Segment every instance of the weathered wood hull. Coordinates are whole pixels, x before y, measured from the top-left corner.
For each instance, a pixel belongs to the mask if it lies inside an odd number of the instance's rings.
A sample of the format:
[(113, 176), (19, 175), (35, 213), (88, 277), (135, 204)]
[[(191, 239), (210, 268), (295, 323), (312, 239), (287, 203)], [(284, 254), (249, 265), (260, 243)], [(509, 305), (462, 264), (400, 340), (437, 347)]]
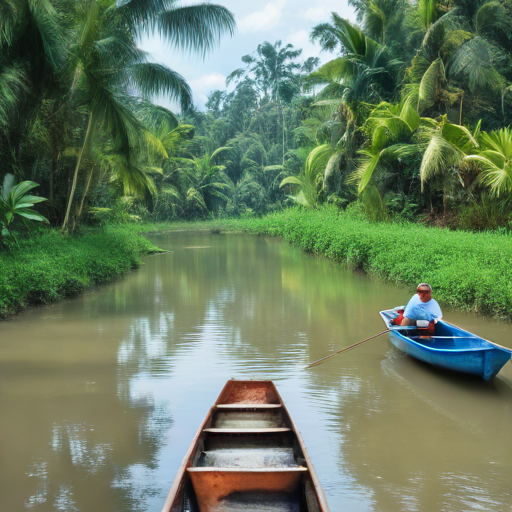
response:
[(329, 512), (328, 504), (299, 432), (290, 417), (272, 381), (240, 381), (230, 380), (225, 386), (197, 432), (192, 443), (183, 460), (170, 491), (162, 512), (227, 512), (234, 511), (283, 512)]
[(400, 350), (420, 360), (439, 367), (459, 372), (480, 376), (487, 381), (493, 379), (505, 364), (511, 359), (512, 350), (499, 346), (444, 321), (440, 321), (435, 325), (435, 336), (422, 336), (414, 329), (405, 330), (397, 326), (392, 326), (389, 322), (394, 316), (394, 310), (387, 310), (379, 312), (386, 325), (390, 330), (389, 337), (392, 344)]

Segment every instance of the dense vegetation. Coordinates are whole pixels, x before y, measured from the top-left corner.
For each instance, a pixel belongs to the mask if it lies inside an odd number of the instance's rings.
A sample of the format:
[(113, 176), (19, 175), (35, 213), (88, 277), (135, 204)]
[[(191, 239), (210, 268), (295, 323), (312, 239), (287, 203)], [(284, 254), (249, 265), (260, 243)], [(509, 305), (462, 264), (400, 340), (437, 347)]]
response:
[[(243, 67), (232, 72), (227, 79), (228, 90), (211, 92), (205, 113), (193, 108), (190, 87), (176, 71), (154, 63), (136, 45), (141, 34), (156, 31), (178, 47), (204, 53), (235, 26), (232, 14), (221, 6), (208, 4), (180, 7), (173, 1), (57, 0), (11, 0), (0, 5), (0, 172), (40, 184), (37, 194), (49, 200), (36, 209), (65, 232), (82, 222), (91, 223), (136, 219), (157, 220), (206, 218), (211, 215), (264, 214), (295, 202), (311, 208), (328, 201), (342, 207), (359, 200), (372, 220), (395, 218), (430, 221), (465, 229), (509, 228), (512, 209), (512, 131), (507, 127), (512, 121), (512, 3), (508, 0), (349, 0), (357, 14), (357, 25), (332, 13), (331, 19), (312, 28), (311, 38), (334, 58), (319, 68), (319, 58), (301, 59), (301, 50), (280, 41), (260, 44), (253, 54), (242, 57)], [(181, 118), (150, 101), (157, 94), (164, 94), (181, 104)]]
[[(227, 77), (226, 90), (211, 92), (204, 113), (194, 108), (190, 87), (177, 72), (152, 61), (137, 45), (141, 35), (155, 32), (178, 48), (204, 54), (235, 27), (234, 16), (224, 7), (208, 3), (180, 6), (173, 0), (0, 0), (0, 251), (3, 283), (0, 288), (0, 309), (4, 314), (28, 302), (48, 301), (77, 289), (116, 274), (89, 265), (88, 242), (94, 252), (96, 242), (87, 227), (132, 221), (251, 217), (272, 213), (297, 203), (306, 211), (279, 214), (251, 224), (266, 232), (268, 226), (289, 221), (298, 227), (294, 235), (285, 225), (269, 230), (304, 246), (387, 277), (410, 283), (431, 278), (441, 298), (455, 305), (510, 316), (510, 285), (506, 265), (510, 259), (510, 232), (512, 217), (512, 10), (511, 0), (348, 0), (358, 15), (354, 24), (336, 15), (311, 29), (311, 38), (334, 58), (321, 66), (318, 58), (301, 59), (302, 51), (282, 42), (263, 42)], [(44, 265), (53, 244), (62, 254), (62, 277), (50, 272), (42, 290), (36, 277), (45, 273), (32, 263), (36, 253)], [(79, 227), (88, 236), (69, 240), (69, 251), (83, 243), (83, 262), (70, 267), (63, 243), (47, 226), (67, 234)], [(423, 226), (386, 224), (386, 220), (418, 222), (471, 231), (494, 229), (495, 234), (477, 235), (423, 230)], [(420, 259), (408, 244), (392, 244), (409, 233), (422, 239), (426, 248)], [(180, 104), (180, 115), (152, 103), (156, 95), (165, 95)], [(329, 202), (345, 221), (341, 236), (332, 209), (322, 209)], [(345, 210), (362, 212), (373, 225), (343, 214)], [(470, 278), (463, 273), (472, 261), (477, 272)], [(117, 268), (127, 268), (134, 263), (128, 259)], [(389, 255), (400, 256), (401, 267)], [(129, 244), (137, 255), (143, 249)]]
[[(232, 33), (235, 24), (233, 16), (226, 8), (210, 3), (180, 6), (173, 0), (37, 0), (7, 0), (0, 3), (0, 175), (13, 174), (17, 182), (28, 179), (40, 184), (39, 194), (49, 200), (39, 208), (54, 225), (61, 225), (64, 232), (74, 228), (85, 212), (91, 219), (107, 214), (138, 198), (149, 204), (157, 193), (157, 184), (167, 161), (174, 157), (179, 141), (192, 137), (193, 127), (180, 125), (175, 114), (152, 103), (151, 98), (160, 93), (179, 102), (183, 110), (192, 104), (191, 88), (176, 71), (152, 62), (137, 45), (142, 35), (155, 32), (178, 48), (206, 54), (224, 33)], [(6, 216), (0, 204), (0, 218)]]
[(512, 319), (512, 270), (509, 257), (512, 253), (512, 238), (510, 234), (454, 232), (439, 228), (410, 223), (394, 224), (376, 224), (369, 221), (355, 209), (342, 213), (334, 205), (326, 205), (318, 209), (293, 208), (259, 218), (224, 221), (224, 227), (255, 233), (281, 237), (309, 252), (322, 255), (355, 269), (361, 270), (397, 283), (413, 286), (425, 281), (431, 283), (435, 291), (435, 297), (443, 304), (463, 310), (483, 313), (493, 317)]
[(83, 233), (79, 236), (64, 238), (56, 230), (49, 230), (21, 241), (7, 252), (0, 252), (0, 319), (31, 305), (47, 304), (79, 292), (88, 287), (109, 281), (141, 263), (138, 256), (159, 250), (146, 239), (127, 227), (117, 226)]
[(357, 12), (359, 25), (355, 25), (333, 13), (330, 21), (312, 28), (311, 38), (336, 57), (304, 78), (302, 69), (316, 67), (316, 61), (293, 65), (299, 54), (291, 48), (263, 43), (254, 55), (242, 57), (248, 67), (233, 72), (227, 81), (240, 80), (232, 93), (217, 91), (211, 94), (207, 113), (190, 118), (202, 134), (213, 139), (218, 146), (232, 147), (236, 156), (225, 165), (235, 186), (230, 212), (240, 212), (244, 205), (255, 211), (264, 211), (285, 199), (277, 189), (278, 182), (298, 204), (313, 208), (326, 201), (344, 206), (358, 200), (364, 204), (368, 217), (378, 221), (391, 217), (436, 222), (450, 227), (476, 230), (510, 226), (512, 207), (512, 131), (507, 127), (512, 120), (512, 5), (509, 1), (461, 0), (396, 0), (350, 0)]

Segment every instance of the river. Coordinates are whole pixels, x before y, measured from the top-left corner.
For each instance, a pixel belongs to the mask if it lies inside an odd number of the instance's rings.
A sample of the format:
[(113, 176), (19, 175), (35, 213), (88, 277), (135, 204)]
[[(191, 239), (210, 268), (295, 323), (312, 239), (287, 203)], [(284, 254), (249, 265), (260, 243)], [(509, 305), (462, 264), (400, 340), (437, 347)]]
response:
[[(413, 292), (343, 268), (324, 259), (311, 257), (277, 239), (230, 234), (215, 235), (189, 232), (151, 235), (152, 242), (173, 252), (146, 257), (144, 265), (118, 281), (54, 305), (33, 309), (0, 325), (0, 511), (159, 512), (182, 458), (200, 423), (228, 378), (273, 379), (302, 435), (333, 512), (408, 511), (512, 511), (512, 364), (508, 363), (494, 382), (438, 370), (396, 352), (384, 336), (307, 371), (304, 365), (383, 330), (378, 311), (406, 303)], [(512, 326), (444, 309), (445, 319), (501, 344), (512, 348)]]

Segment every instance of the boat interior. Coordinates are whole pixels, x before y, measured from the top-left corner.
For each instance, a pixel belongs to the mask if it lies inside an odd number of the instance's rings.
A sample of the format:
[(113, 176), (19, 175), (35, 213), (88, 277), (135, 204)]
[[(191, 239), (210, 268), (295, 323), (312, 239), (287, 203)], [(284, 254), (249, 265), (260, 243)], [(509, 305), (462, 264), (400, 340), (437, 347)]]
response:
[(434, 336), (427, 336), (415, 335), (409, 336), (411, 339), (428, 347), (446, 350), (469, 350), (473, 349), (480, 350), (488, 345), (484, 341), (477, 337), (466, 336), (460, 337), (454, 337), (454, 335), (444, 337), (444, 336), (435, 334)]
[(386, 325), (396, 332), (416, 342), (429, 347), (446, 350), (466, 350), (488, 348), (492, 348), (490, 343), (483, 339), (459, 328), (447, 323), (441, 321), (435, 324), (434, 336), (429, 335), (420, 328), (411, 327), (406, 330), (394, 329), (390, 326), (389, 321), (396, 316), (393, 309), (381, 313)]
[(272, 382), (268, 381), (229, 381), (208, 415), (189, 455), (181, 486), (169, 512), (322, 512), (320, 505), (301, 442), (295, 432), (293, 424)]

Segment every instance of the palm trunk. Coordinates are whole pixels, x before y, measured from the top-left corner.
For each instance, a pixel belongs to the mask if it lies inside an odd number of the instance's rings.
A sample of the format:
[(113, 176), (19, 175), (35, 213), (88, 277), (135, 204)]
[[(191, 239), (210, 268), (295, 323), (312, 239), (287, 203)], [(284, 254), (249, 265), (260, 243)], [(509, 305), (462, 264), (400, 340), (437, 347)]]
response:
[(282, 115), (282, 137), (283, 149), (282, 164), (284, 167), (285, 163), (285, 139), (286, 129), (285, 124), (284, 111), (281, 105)]
[(68, 201), (66, 213), (64, 221), (60, 232), (64, 233), (67, 229), (71, 208), (76, 188), (77, 180), (81, 162), (84, 152), (89, 140), (92, 129), (93, 116), (91, 111), (89, 118), (88, 125), (85, 137), (84, 142), (79, 154), (75, 170), (71, 189)]
[(444, 183), (443, 190), (443, 218), (445, 224), (446, 222), (446, 218), (447, 200), (446, 186)]
[(90, 187), (94, 170), (94, 166), (91, 166), (91, 170), (90, 170), (86, 185), (86, 187), (83, 195), (77, 213), (73, 222), (72, 232), (73, 230), (74, 232), (76, 222), (78, 221), (82, 213), (84, 203), (85, 199)]
[(463, 95), (461, 95), (460, 104), (459, 120), (459, 124), (461, 127), (462, 123), (462, 109), (463, 99)]
[(284, 111), (281, 99), (279, 94), (278, 92), (277, 96), (279, 108), (281, 114), (282, 126), (282, 164), (284, 167), (285, 161), (285, 126)]

